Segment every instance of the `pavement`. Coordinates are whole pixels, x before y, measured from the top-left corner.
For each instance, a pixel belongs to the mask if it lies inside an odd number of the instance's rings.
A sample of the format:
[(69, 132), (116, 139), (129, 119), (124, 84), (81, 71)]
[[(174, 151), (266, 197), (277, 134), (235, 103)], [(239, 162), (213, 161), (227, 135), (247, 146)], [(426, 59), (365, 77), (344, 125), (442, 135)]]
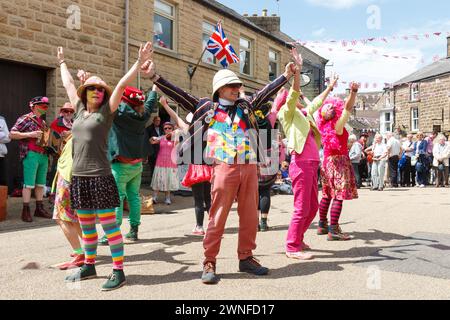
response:
[[(230, 212), (217, 263), (217, 271), (222, 280), (216, 286), (207, 286), (201, 283), (202, 237), (190, 235), (195, 222), (192, 197), (175, 196), (171, 206), (160, 204), (155, 206), (156, 214), (143, 216), (139, 232), (140, 242), (125, 245), (125, 270), (127, 285), (113, 292), (101, 292), (100, 288), (110, 273), (112, 264), (108, 247), (98, 246), (97, 279), (68, 284), (63, 279), (74, 270), (61, 271), (51, 266), (69, 260), (70, 248), (61, 231), (53, 221), (37, 218), (32, 224), (20, 221), (21, 198), (9, 198), (7, 220), (0, 223), (0, 299), (89, 299), (202, 300), (207, 299), (258, 300), (361, 299), (365, 300), (384, 299), (450, 299), (450, 289), (450, 189), (428, 187), (424, 189), (414, 188), (386, 189), (382, 192), (359, 189), (359, 199), (344, 202), (341, 224), (342, 229), (354, 236), (354, 240), (343, 242), (330, 242), (323, 236), (316, 235), (317, 218), (305, 235), (305, 240), (312, 248), (316, 259), (309, 261), (298, 261), (286, 258), (284, 254), (284, 244), (292, 211), (293, 195), (273, 195), (269, 219), (270, 231), (258, 234), (255, 255), (270, 271), (268, 276), (258, 277), (238, 272), (237, 245), (238, 218), (235, 204)], [(128, 233), (128, 223), (125, 218), (121, 230)]]

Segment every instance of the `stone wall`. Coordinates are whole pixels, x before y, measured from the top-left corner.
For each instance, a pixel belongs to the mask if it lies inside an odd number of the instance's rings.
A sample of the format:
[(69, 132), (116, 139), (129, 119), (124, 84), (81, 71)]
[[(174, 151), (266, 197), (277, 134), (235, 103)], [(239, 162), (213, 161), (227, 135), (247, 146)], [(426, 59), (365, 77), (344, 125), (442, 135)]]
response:
[[(442, 131), (446, 132), (450, 132), (450, 82), (450, 73), (445, 76), (439, 77), (437, 81), (434, 79), (423, 81), (419, 83), (420, 100), (416, 102), (410, 102), (410, 89), (409, 85), (404, 85), (395, 89), (396, 121), (395, 126), (405, 127), (407, 132), (411, 131), (411, 108), (418, 108), (419, 112), (419, 130), (428, 133), (433, 132), (433, 125), (441, 125)], [(442, 112), (444, 117), (442, 122)]]

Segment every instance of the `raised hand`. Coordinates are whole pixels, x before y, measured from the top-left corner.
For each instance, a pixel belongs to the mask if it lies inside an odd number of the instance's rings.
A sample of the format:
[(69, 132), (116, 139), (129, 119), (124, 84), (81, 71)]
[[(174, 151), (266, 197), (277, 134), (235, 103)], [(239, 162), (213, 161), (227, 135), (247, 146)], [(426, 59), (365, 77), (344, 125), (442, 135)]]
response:
[(166, 97), (162, 96), (161, 96), (159, 100), (159, 103), (160, 101), (161, 105), (166, 106), (168, 106), (168, 103)]
[(90, 73), (83, 70), (78, 70), (77, 76), (80, 81), (80, 82), (82, 86), (85, 82), (91, 75)]
[(143, 47), (141, 43), (141, 45), (139, 51), (139, 59), (141, 62), (141, 67), (147, 60), (151, 60), (152, 58), (153, 50), (153, 46), (151, 42), (147, 42)]
[(64, 56), (63, 47), (58, 47), (57, 50), (57, 58), (59, 63), (62, 63), (60, 62), (64, 61)]
[(330, 78), (330, 86), (334, 88), (339, 78), (339, 75), (335, 73), (332, 73), (331, 77)]
[(302, 68), (303, 62), (303, 60), (301, 54), (299, 54), (297, 48), (296, 49), (295, 47), (291, 49), (291, 55), (296, 65), (300, 68)]
[(360, 87), (360, 85), (359, 84), (355, 82), (351, 82), (350, 84), (350, 88), (352, 92), (357, 93)]
[(287, 79), (290, 79), (297, 71), (298, 70), (296, 66), (293, 62), (291, 62), (287, 64), (285, 68), (285, 72), (284, 74)]
[(144, 62), (141, 67), (141, 71), (144, 75), (145, 76), (151, 78), (155, 75), (156, 71), (156, 68), (154, 63), (152, 60), (148, 60)]

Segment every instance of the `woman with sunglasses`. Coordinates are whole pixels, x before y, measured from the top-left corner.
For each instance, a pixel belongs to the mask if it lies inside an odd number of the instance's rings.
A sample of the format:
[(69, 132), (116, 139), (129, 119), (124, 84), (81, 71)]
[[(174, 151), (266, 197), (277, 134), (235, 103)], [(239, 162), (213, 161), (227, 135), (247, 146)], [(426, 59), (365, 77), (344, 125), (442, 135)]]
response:
[(138, 59), (116, 86), (114, 92), (99, 76), (92, 76), (87, 79), (82, 79), (82, 84), (77, 90), (73, 79), (65, 62), (63, 48), (58, 46), (57, 57), (60, 65), (62, 81), (72, 105), (76, 107), (77, 115), (72, 127), (73, 143), (73, 157), (72, 178), (70, 190), (71, 203), (72, 209), (76, 210), (82, 230), (82, 235), (85, 252), (85, 264), (77, 271), (65, 279), (68, 283), (97, 277), (95, 263), (98, 237), (95, 224), (97, 215), (107, 236), (113, 260), (113, 271), (101, 289), (105, 291), (116, 289), (125, 284), (125, 276), (123, 270), (123, 241), (121, 232), (116, 222), (115, 209), (120, 204), (118, 191), (107, 155), (108, 147), (108, 137), (113, 121), (114, 116), (119, 106), (124, 90), (136, 77), (145, 62), (151, 58), (152, 49), (150, 44), (146, 43), (144, 47), (140, 46)]
[[(177, 143), (175, 138), (174, 125), (169, 122), (163, 123), (163, 134), (160, 138), (152, 137), (151, 144), (159, 144), (160, 148), (158, 154), (155, 167), (153, 174), (151, 186), (153, 190), (153, 202), (157, 204), (159, 191), (165, 192), (165, 204), (169, 205), (171, 204), (170, 193), (172, 191), (177, 191), (179, 188), (179, 182), (177, 164), (173, 157), (174, 153), (174, 149)], [(160, 102), (162, 104), (168, 104), (164, 97), (161, 97)]]

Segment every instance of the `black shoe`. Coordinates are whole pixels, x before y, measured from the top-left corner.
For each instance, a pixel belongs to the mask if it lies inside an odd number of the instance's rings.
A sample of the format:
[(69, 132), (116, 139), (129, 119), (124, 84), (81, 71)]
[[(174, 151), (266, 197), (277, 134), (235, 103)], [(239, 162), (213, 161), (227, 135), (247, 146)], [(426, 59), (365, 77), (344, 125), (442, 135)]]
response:
[(216, 267), (215, 263), (211, 262), (206, 262), (203, 267), (203, 271), (201, 279), (204, 284), (217, 284), (219, 281), (219, 279), (216, 274)]
[(117, 289), (121, 287), (126, 284), (126, 280), (125, 277), (123, 270), (116, 270), (114, 269), (112, 274), (109, 275), (108, 279), (102, 287), (101, 291), (108, 291)]
[(95, 265), (91, 264), (85, 264), (77, 271), (76, 271), (70, 275), (65, 278), (65, 282), (73, 282), (96, 278), (97, 276), (95, 268)]
[(244, 272), (256, 275), (267, 275), (269, 271), (269, 269), (265, 267), (261, 266), (261, 265), (257, 259), (256, 259), (252, 256), (249, 257), (243, 260), (239, 260), (239, 270), (240, 272)]

